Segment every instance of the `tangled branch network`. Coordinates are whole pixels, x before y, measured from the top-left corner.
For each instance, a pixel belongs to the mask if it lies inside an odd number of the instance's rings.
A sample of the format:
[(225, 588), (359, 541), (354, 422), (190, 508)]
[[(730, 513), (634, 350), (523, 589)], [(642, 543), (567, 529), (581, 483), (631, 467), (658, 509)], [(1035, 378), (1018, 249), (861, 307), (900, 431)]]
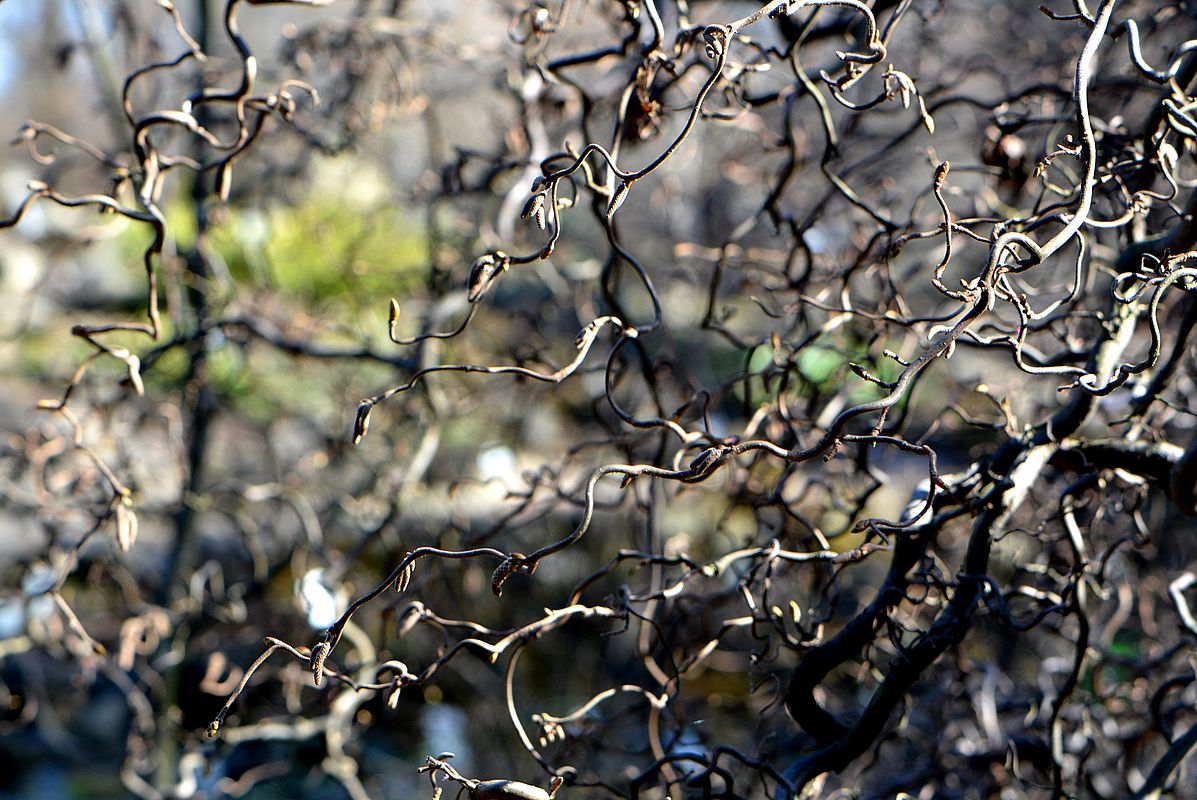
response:
[[(237, 22), (244, 6), (324, 4), (225, 1), (222, 25), (198, 32), (170, 2), (158, 3), (183, 55), (130, 67), (119, 96), (122, 148), (101, 147), (47, 123), (26, 123), (17, 137), (38, 165), (59, 163), (45, 143), (110, 172), (108, 192), (68, 193), (48, 177), (33, 180), (2, 227), (19, 232), (36, 207), (95, 208), (145, 230), (143, 317), (71, 325), (86, 350), (60, 394), (37, 405), (50, 422), (4, 446), (5, 480), (30, 486), (3, 502), (63, 529), (24, 574), (25, 608), (48, 596), (55, 605), (25, 645), (119, 687), (132, 719), (119, 772), (125, 788), (144, 798), (240, 792), (296, 774), (262, 754), (317, 749), (310, 773), (352, 798), (457, 791), (477, 800), (568, 797), (1186, 797), (1197, 740), (1197, 626), (1189, 605), (1197, 579), (1197, 339), (1197, 12), (1189, 2), (1058, 2), (1042, 7), (928, 0), (775, 0), (766, 4), (659, 0), (496, 2), (473, 12), (367, 0), (287, 25), (275, 92), (261, 93), (258, 56)], [(361, 305), (299, 298), (228, 256), (232, 225), (268, 204), (244, 183), (297, 189), (318, 180), (303, 159), (366, 159), (389, 133), (390, 203), (421, 219), (418, 267), (387, 274)], [(254, 418), (213, 375), (228, 344), (315, 373), (326, 417), (291, 390), (271, 406), (269, 467), (242, 467), (218, 456)], [(178, 474), (154, 503), (135, 478), (142, 448), (114, 449), (111, 439), (155, 428), (149, 402), (170, 407)], [(447, 706), (467, 715), (455, 756), (428, 720)], [(106, 583), (127, 600), (129, 617), (98, 629)], [(145, 527), (162, 534), (153, 569), (133, 566)], [(346, 182), (355, 203), (368, 193), (370, 166)], [(157, 107), (140, 111), (136, 88), (156, 80)], [(185, 236), (169, 204), (192, 209)], [(284, 443), (283, 415), (305, 431)], [(189, 675), (206, 701), (187, 707)], [(95, 555), (109, 530), (117, 550)], [(232, 528), (236, 547), (213, 544)]]

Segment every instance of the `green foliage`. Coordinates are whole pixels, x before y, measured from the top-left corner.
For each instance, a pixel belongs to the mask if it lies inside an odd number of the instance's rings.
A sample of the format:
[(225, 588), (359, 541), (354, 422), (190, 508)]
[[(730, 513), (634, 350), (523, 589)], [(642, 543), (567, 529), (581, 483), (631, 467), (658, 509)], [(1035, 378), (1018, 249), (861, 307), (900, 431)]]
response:
[(280, 292), (300, 302), (358, 307), (392, 295), (402, 295), (421, 285), (426, 259), (425, 237), (402, 221), (394, 210), (357, 209), (334, 197), (314, 196), (304, 205), (228, 214), (210, 230), (211, 241), (237, 283)]

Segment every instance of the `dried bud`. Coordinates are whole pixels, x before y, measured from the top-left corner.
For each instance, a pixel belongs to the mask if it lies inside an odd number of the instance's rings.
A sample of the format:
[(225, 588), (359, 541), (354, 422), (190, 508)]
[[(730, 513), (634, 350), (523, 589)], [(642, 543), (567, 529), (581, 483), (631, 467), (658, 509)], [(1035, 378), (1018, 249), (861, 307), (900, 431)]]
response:
[(354, 444), (358, 444), (368, 431), (370, 416), (374, 406), (372, 402), (368, 400), (363, 400), (359, 405), (357, 411), (354, 424), (353, 439)]
[(517, 781), (503, 780), (491, 780), (478, 783), (469, 793), (471, 800), (551, 800), (551, 795), (542, 788)]
[(511, 554), (501, 562), (492, 575), (492, 591), (496, 597), (502, 596), (502, 586), (510, 576), (516, 570), (516, 560)]
[(400, 593), (406, 591), (409, 585), (415, 569), (415, 562), (413, 561), (405, 567), (398, 577), (395, 582), (395, 590)]
[(469, 303), (475, 303), (486, 293), (498, 273), (507, 269), (510, 264), (509, 258), (500, 252), (486, 254), (475, 260), (471, 266), (468, 282), (467, 293), (467, 299)]
[(215, 192), (222, 202), (228, 202), (231, 190), (233, 161), (226, 162), (217, 175), (215, 187)]
[(1176, 148), (1167, 142), (1162, 142), (1158, 149), (1158, 158), (1161, 165), (1165, 170), (1171, 172), (1178, 162), (1179, 158)]
[(322, 683), (325, 661), (330, 651), (331, 647), (329, 643), (325, 641), (318, 644), (313, 648), (310, 663), (314, 679), (314, 685), (318, 687)]
[(580, 350), (595, 338), (601, 328), (601, 324), (600, 320), (593, 320), (583, 327), (579, 332), (575, 338), (574, 343), (575, 347)]
[(950, 170), (950, 161), (945, 161), (937, 166), (934, 176), (934, 187), (936, 191), (941, 189)]
[(717, 459), (719, 452), (717, 448), (708, 448), (693, 459), (688, 467), (689, 471), (696, 472), (705, 472)]
[[(887, 78), (887, 89), (891, 89), (890, 90), (890, 97), (896, 92), (904, 108), (909, 108), (910, 102), (913, 97), (917, 96), (917, 89), (911, 77), (904, 72), (894, 69), (892, 65), (886, 70), (885, 77)], [(897, 90), (892, 90), (888, 85), (888, 79), (893, 78), (897, 85)]]
[(497, 596), (501, 596), (503, 583), (516, 571), (521, 571), (527, 574), (532, 574), (535, 570), (535, 564), (530, 565), (526, 563), (526, 557), (523, 553), (512, 552), (501, 562), (492, 575), (492, 591)]
[(143, 397), (145, 393), (144, 384), (140, 372), (140, 361), (138, 356), (131, 354), (124, 359), (128, 369), (130, 380), (137, 395)]
[(630, 184), (622, 181), (613, 194), (606, 212), (606, 216), (608, 220), (612, 219), (614, 215), (622, 205), (626, 199), (630, 190)]
[(706, 44), (705, 51), (708, 57), (712, 59), (718, 59), (724, 55), (730, 32), (730, 29), (724, 26), (712, 25), (706, 28), (703, 32), (703, 38)]
[(936, 128), (934, 120), (927, 108), (925, 103), (921, 95), (917, 97), (921, 116), (924, 126), (930, 135), (934, 135)]
[(537, 192), (529, 197), (520, 213), (520, 218), (527, 219), (534, 215), (542, 213), (545, 199), (545, 194)]
[(393, 341), (396, 337), (396, 326), (400, 317), (401, 311), (400, 305), (396, 299), (391, 298), (389, 308), (389, 335)]
[(411, 631), (424, 617), (424, 605), (417, 601), (409, 605), (404, 611), (400, 617), (397, 629), (397, 636), (401, 638)]
[(116, 536), (118, 545), (123, 552), (128, 552), (136, 541), (138, 530), (138, 520), (135, 513), (123, 500), (117, 504), (115, 509), (116, 521)]

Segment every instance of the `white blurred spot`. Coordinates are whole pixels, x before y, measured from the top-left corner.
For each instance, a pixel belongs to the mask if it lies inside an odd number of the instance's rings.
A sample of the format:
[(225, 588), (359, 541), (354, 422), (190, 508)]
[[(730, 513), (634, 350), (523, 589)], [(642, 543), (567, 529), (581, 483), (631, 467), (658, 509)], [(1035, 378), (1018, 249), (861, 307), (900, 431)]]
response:
[(57, 573), (47, 564), (39, 563), (30, 566), (22, 579), (22, 591), (28, 597), (35, 597), (49, 592), (54, 586), (57, 581)]
[(13, 638), (25, 632), (25, 610), (22, 603), (13, 597), (0, 601), (0, 640)]
[(311, 627), (317, 630), (327, 629), (338, 619), (342, 612), (342, 600), (324, 583), (324, 570), (317, 568), (308, 571), (296, 585), (296, 595)]
[(487, 448), (480, 452), (476, 458), (476, 466), (481, 480), (501, 479), (511, 483), (518, 475), (517, 471), (518, 465), (515, 453), (508, 447), (500, 445)]
[(817, 254), (827, 253), (829, 247), (829, 241), (827, 236), (823, 231), (816, 227), (811, 227), (803, 233), (803, 240), (812, 253)]

